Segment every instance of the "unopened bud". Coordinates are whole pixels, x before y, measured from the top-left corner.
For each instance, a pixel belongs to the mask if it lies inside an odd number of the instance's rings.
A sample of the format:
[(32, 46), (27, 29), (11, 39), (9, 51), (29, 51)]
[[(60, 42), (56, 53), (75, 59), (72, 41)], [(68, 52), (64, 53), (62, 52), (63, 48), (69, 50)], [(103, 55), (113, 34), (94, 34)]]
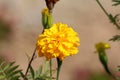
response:
[(47, 7), (51, 12), (54, 7), (55, 3), (59, 1), (60, 0), (45, 0), (46, 2)]
[(47, 29), (51, 27), (53, 23), (52, 18), (52, 14), (48, 12), (50, 11), (47, 9), (43, 9), (42, 14), (42, 23), (45, 29)]
[(47, 25), (47, 20), (49, 13), (48, 9), (43, 9), (42, 14), (42, 23), (45, 28)]

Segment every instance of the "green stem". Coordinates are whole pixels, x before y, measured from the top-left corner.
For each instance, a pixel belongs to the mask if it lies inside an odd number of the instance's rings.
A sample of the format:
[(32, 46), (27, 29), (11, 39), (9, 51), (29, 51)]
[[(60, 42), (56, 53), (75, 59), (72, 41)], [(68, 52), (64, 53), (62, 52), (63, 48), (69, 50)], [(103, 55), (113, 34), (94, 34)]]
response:
[(110, 14), (108, 14), (108, 13), (102, 5), (99, 0), (96, 0), (96, 1), (103, 11), (113, 24), (119, 29), (120, 29), (120, 27), (118, 23), (116, 21), (114, 17)]
[(96, 1), (101, 8), (105, 14), (109, 17), (109, 14), (108, 13), (102, 5), (99, 0), (96, 0)]
[(57, 76), (56, 80), (59, 80), (59, 76), (62, 63), (62, 61), (60, 61), (57, 57), (57, 62), (58, 66), (57, 71)]
[(117, 79), (112, 73), (109, 68), (108, 63), (107, 55), (106, 55), (105, 51), (100, 51), (99, 53), (99, 57), (100, 61), (102, 64), (105, 70), (113, 79), (117, 80)]
[(51, 58), (49, 62), (50, 64), (50, 80), (52, 80), (52, 60)]

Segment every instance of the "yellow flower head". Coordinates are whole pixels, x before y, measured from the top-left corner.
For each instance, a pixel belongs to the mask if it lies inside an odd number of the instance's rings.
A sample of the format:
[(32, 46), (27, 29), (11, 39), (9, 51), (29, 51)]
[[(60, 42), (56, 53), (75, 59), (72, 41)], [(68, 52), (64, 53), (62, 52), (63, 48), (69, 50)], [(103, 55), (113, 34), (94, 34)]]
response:
[(104, 49), (109, 49), (110, 47), (111, 46), (107, 43), (99, 42), (101, 43), (99, 43), (95, 45), (96, 47), (97, 52), (100, 52), (106, 50)]
[(78, 35), (75, 31), (66, 24), (58, 23), (57, 24), (53, 24), (53, 26), (49, 29), (45, 29), (43, 33), (39, 35), (36, 45), (38, 53), (38, 54), (40, 57), (45, 56), (47, 60), (51, 59), (52, 58), (60, 58), (58, 59), (63, 60), (65, 57), (73, 55), (78, 53), (78, 47), (80, 44), (79, 45), (80, 39), (79, 41)]

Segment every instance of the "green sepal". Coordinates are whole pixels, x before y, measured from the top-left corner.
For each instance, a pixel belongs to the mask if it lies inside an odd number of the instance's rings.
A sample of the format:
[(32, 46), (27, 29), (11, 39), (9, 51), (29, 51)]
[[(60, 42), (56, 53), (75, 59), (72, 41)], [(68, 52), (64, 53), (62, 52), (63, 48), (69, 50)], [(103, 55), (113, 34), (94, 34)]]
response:
[(45, 28), (47, 25), (47, 17), (49, 17), (45, 14), (42, 14), (42, 24)]
[(48, 29), (52, 26), (53, 22), (52, 18), (52, 14), (48, 15), (48, 16), (47, 20), (48, 18), (47, 23), (47, 24), (48, 28), (47, 26)]
[(53, 24), (52, 15), (47, 9), (44, 9), (42, 12), (42, 24), (44, 28), (45, 29), (49, 29), (52, 25)]

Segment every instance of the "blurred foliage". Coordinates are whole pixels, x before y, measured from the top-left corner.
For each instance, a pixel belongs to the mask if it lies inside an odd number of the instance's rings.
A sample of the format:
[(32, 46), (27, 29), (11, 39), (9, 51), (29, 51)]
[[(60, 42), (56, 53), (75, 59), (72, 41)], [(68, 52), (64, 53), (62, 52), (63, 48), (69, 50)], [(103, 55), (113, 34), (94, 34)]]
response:
[[(40, 65), (39, 69), (35, 71), (32, 66), (30, 66), (29, 73), (27, 76), (27, 79), (30, 80), (49, 80), (50, 78), (49, 72), (50, 74), (49, 65), (50, 67), (49, 62), (50, 61), (46, 61), (44, 65)], [(53, 70), (53, 72), (54, 72), (54, 71)]]
[(105, 74), (101, 73), (95, 73), (92, 75), (91, 76), (89, 80), (110, 80), (110, 77)]
[[(22, 79), (23, 80), (25, 76), (23, 72), (21, 72), (23, 71), (18, 69), (19, 67), (19, 65), (15, 65), (15, 62), (12, 62), (8, 63), (4, 61), (3, 60), (0, 64), (0, 80), (21, 80)], [(44, 65), (40, 65), (39, 69), (35, 71), (36, 70), (32, 68), (34, 67), (30, 66), (30, 67), (28, 75), (27, 75), (25, 80), (49, 80), (50, 78), (49, 72), (50, 72), (49, 68), (50, 64), (49, 66), (49, 61), (46, 61)], [(55, 71), (57, 70), (53, 70), (53, 74)], [(55, 79), (53, 76), (52, 79)]]
[[(99, 0), (96, 0), (96, 1), (105, 14), (109, 19), (111, 23), (112, 23), (116, 26), (119, 31), (120, 29), (120, 20), (119, 16), (120, 14), (116, 14), (114, 17), (113, 14), (107, 12), (107, 11)], [(116, 35), (114, 36), (109, 40), (112, 41), (120, 41), (120, 35)], [(115, 6), (120, 5), (120, 0), (113, 0), (111, 1), (115, 3), (113, 5)]]
[(112, 36), (114, 37), (109, 40), (111, 41), (120, 41), (120, 35), (114, 35), (116, 36)]
[(120, 66), (117, 66), (117, 70), (115, 71), (120, 71)]
[(14, 67), (15, 62), (5, 63), (7, 62), (3, 61), (0, 63), (0, 80), (20, 80), (20, 72), (23, 70), (18, 70), (19, 65), (15, 65)]
[(116, 3), (112, 4), (115, 6), (120, 5), (120, 0), (111, 0)]
[(6, 23), (1, 19), (0, 20), (0, 40), (6, 39), (11, 31), (11, 30), (8, 24)]
[(116, 29), (120, 29), (119, 20), (118, 21), (119, 17), (118, 19), (119, 14), (116, 14), (114, 17), (111, 13), (107, 15), (109, 16), (108, 17), (111, 23), (112, 23), (118, 28)]

